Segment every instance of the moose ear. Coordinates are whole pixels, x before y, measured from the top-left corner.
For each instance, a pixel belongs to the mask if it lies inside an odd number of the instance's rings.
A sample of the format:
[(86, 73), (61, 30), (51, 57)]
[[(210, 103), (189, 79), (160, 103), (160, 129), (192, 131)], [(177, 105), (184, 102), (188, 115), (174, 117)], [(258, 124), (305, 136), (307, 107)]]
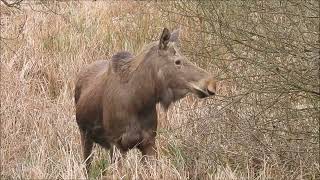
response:
[(171, 33), (170, 39), (170, 42), (179, 42), (179, 39), (180, 29), (177, 29), (175, 30)]
[(164, 28), (162, 34), (160, 38), (159, 49), (161, 49), (166, 50), (168, 47), (168, 42), (169, 44), (171, 34), (170, 33), (168, 29), (166, 28)]

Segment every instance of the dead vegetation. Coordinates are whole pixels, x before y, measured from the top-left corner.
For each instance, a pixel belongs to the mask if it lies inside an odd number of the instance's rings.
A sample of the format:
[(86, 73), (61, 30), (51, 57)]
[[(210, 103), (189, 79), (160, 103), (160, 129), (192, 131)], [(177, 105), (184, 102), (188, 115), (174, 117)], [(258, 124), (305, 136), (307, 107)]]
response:
[[(231, 1), (220, 3), (214, 1), (196, 2), (174, 2), (163, 4), (140, 2), (59, 2), (21, 1), (19, 9), (1, 4), (1, 142), (1, 178), (64, 179), (104, 178), (109, 179), (241, 179), (318, 179), (320, 174), (319, 159), (319, 4), (314, 1), (279, 2), (259, 1), (248, 4), (238, 1)], [(136, 52), (146, 43), (156, 39), (165, 25), (171, 29), (182, 26), (182, 48), (190, 59), (220, 78), (219, 95), (202, 102), (191, 96), (171, 107), (166, 115), (163, 111), (159, 114), (161, 122), (157, 143), (159, 154), (158, 160), (145, 167), (140, 162), (141, 155), (136, 151), (131, 151), (120, 167), (116, 164), (110, 165), (108, 156), (101, 148), (95, 148), (94, 170), (88, 177), (85, 173), (84, 164), (81, 159), (80, 136), (76, 125), (73, 98), (74, 78), (81, 68), (92, 61), (110, 58), (113, 53), (122, 50)]]

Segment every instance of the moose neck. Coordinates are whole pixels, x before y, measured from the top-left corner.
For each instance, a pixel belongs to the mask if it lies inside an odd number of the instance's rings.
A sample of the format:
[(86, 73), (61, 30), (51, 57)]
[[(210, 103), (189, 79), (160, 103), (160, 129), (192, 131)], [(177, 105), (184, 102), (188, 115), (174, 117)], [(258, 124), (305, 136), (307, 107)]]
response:
[(137, 66), (135, 70), (131, 74), (132, 77), (130, 79), (129, 84), (132, 89), (130, 90), (133, 104), (136, 108), (143, 109), (147, 109), (151, 107), (155, 107), (156, 104), (160, 102), (163, 107), (167, 109), (173, 100), (174, 99), (171, 90), (166, 87), (164, 80), (159, 78), (158, 74), (159, 70), (159, 65), (153, 61), (158, 59), (152, 58), (152, 53), (158, 53), (153, 51), (149, 51), (149, 52), (138, 55), (135, 60), (140, 61), (139, 66)]
[(136, 110), (140, 111), (154, 107), (154, 108), (158, 101), (158, 97), (157, 82), (155, 74), (155, 70), (152, 66), (151, 68), (152, 63), (146, 61), (148, 61), (152, 59), (147, 59), (141, 60), (140, 57), (138, 55), (134, 61), (141, 61), (140, 64), (135, 69), (130, 75), (131, 76), (129, 81), (128, 82), (128, 87), (130, 88), (129, 92), (132, 105)]

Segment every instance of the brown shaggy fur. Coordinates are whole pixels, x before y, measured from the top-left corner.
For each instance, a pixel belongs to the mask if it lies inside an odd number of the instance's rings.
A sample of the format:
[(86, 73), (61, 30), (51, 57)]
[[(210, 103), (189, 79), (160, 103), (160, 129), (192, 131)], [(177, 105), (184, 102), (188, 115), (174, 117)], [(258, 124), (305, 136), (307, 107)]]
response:
[[(192, 92), (196, 94), (200, 97), (206, 97), (214, 94), (215, 90), (215, 81), (208, 73), (194, 65), (181, 55), (174, 43), (177, 38), (177, 32), (170, 34), (166, 28), (162, 34), (159, 42), (150, 43), (143, 51), (135, 56), (127, 52), (121, 52), (114, 55), (110, 61), (96, 61), (79, 73), (76, 84), (75, 90), (76, 118), (80, 131), (84, 156), (88, 169), (92, 158), (88, 159), (94, 142), (108, 149), (115, 146), (123, 153), (135, 147), (139, 149), (143, 155), (147, 155), (151, 156), (156, 154), (155, 143), (155, 139), (157, 127), (157, 119), (156, 104), (161, 103), (166, 109), (173, 102), (185, 96), (188, 92)], [(113, 162), (112, 152), (113, 148), (111, 148), (111, 158)], [(174, 37), (174, 41), (169, 38)]]

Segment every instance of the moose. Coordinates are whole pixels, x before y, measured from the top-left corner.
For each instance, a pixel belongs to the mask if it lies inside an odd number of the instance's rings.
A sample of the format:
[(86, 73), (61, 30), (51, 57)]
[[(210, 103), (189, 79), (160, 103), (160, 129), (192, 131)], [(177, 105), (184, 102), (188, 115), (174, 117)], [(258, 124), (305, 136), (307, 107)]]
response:
[(110, 157), (112, 162), (114, 162), (113, 152), (116, 147), (124, 156), (129, 149), (138, 148), (144, 157), (155, 156), (157, 151), (155, 145), (155, 140), (157, 129), (157, 113), (156, 106), (159, 102), (166, 109), (174, 102), (186, 96), (189, 92), (194, 94), (201, 98), (209, 97), (215, 94), (216, 90), (216, 82), (213, 76), (204, 70), (195, 65), (182, 55), (178, 48), (179, 36), (179, 30), (176, 30), (171, 33), (167, 28), (164, 28), (159, 40), (152, 42), (144, 47), (141, 52), (136, 55), (126, 52), (119, 52), (112, 57), (111, 60), (99, 61), (95, 61), (80, 72), (77, 78), (75, 88), (76, 120), (80, 131), (83, 156), (88, 172), (92, 159), (91, 154), (94, 142), (100, 145), (105, 149), (110, 150)]

